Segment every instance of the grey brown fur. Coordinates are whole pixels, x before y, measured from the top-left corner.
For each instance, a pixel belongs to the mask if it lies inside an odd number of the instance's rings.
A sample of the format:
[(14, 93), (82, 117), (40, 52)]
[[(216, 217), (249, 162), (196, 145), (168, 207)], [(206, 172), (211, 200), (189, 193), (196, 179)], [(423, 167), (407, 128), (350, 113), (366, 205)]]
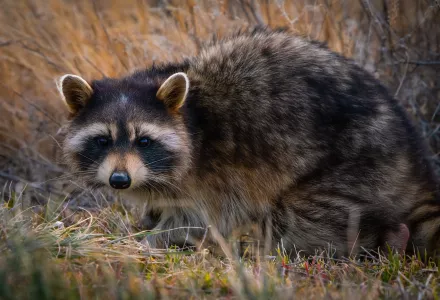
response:
[[(155, 229), (168, 229), (186, 226), (214, 227), (225, 237), (250, 224), (258, 224), (261, 233), (269, 232), (273, 243), (283, 242), (284, 248), (312, 253), (317, 249), (335, 248), (337, 255), (347, 255), (357, 246), (368, 248), (384, 247), (387, 242), (399, 247), (392, 237), (406, 223), (411, 236), (407, 251), (427, 249), (432, 255), (439, 246), (440, 228), (440, 203), (437, 184), (422, 140), (397, 102), (377, 80), (350, 60), (332, 52), (320, 44), (284, 32), (257, 30), (238, 34), (207, 46), (198, 56), (181, 63), (149, 68), (121, 79), (104, 79), (92, 82), (89, 88), (75, 79), (60, 81), (60, 89), (71, 111), (71, 120), (65, 144), (66, 156), (73, 170), (89, 174), (81, 177), (91, 186), (108, 186), (108, 176), (116, 170), (127, 171), (133, 181), (131, 187), (123, 191), (123, 195), (145, 204), (156, 220)], [(153, 241), (157, 247), (167, 241), (181, 243), (187, 238), (187, 231), (182, 229), (158, 236)], [(189, 239), (195, 243), (203, 236), (204, 230), (191, 230)], [(138, 141), (143, 133), (151, 140), (145, 149)], [(158, 91), (167, 78), (180, 72), (185, 74), (176, 77)], [(107, 140), (96, 145), (96, 137), (104, 135)], [(92, 92), (92, 96), (80, 105), (82, 97)], [(107, 126), (108, 130), (93, 127), (96, 123)]]

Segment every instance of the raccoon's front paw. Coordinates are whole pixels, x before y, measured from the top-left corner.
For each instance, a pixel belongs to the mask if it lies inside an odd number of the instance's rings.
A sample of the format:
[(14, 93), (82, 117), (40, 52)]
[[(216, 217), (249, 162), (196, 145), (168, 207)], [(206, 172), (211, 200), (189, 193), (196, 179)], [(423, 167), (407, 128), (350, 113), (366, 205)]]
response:
[[(182, 232), (182, 235), (172, 231), (167, 231), (158, 233), (154, 233), (155, 230), (152, 230), (150, 235), (149, 235), (142, 240), (142, 243), (152, 249), (166, 249), (171, 247), (176, 246), (180, 248), (190, 248), (196, 246), (193, 242), (193, 238), (186, 235)], [(159, 231), (159, 229), (156, 230)]]
[(151, 249), (160, 249), (164, 248), (164, 244), (162, 240), (160, 240), (160, 238), (153, 234), (144, 238), (141, 242), (144, 245)]
[(144, 230), (152, 230), (157, 227), (157, 226), (159, 223), (161, 215), (161, 212), (155, 211), (149, 211), (149, 212), (145, 214), (141, 220), (140, 219), (139, 226)]

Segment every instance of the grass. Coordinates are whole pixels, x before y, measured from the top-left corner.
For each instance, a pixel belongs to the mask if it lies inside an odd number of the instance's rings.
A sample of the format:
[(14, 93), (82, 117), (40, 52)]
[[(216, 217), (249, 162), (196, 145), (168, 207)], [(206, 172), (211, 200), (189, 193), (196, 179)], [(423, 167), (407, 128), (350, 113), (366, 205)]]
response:
[(282, 26), (307, 38), (325, 41), (330, 48), (352, 58), (386, 84), (392, 93), (408, 111), (432, 150), (432, 158), (440, 174), (440, 7), (437, 0), (298, 0), (294, 1), (268, 0), (181, 1), (167, 0), (130, 1), (4, 0), (0, 12), (0, 197), (3, 201), (0, 209), (0, 299), (89, 299), (176, 298), (318, 298), (367, 299), (371, 298), (440, 299), (439, 261), (423, 263), (423, 257), (402, 257), (398, 255), (371, 255), (335, 260), (325, 251), (309, 258), (295, 255), (288, 258), (281, 246), (267, 256), (259, 255), (239, 257), (234, 255), (237, 242), (228, 242), (228, 255), (217, 256), (206, 250), (196, 251), (189, 249), (150, 249), (141, 240), (153, 232), (139, 231), (137, 212), (121, 204), (114, 195), (88, 192), (72, 178), (60, 158), (58, 131), (65, 121), (65, 110), (57, 94), (53, 79), (65, 73), (78, 74), (88, 79), (122, 75), (155, 62), (180, 60), (198, 52), (202, 43), (214, 35), (223, 36), (249, 25)]
[(416, 257), (403, 257), (397, 254), (331, 259), (325, 251), (310, 257), (304, 257), (299, 254), (290, 258), (279, 248), (269, 255), (250, 258), (246, 256), (218, 257), (213, 255), (206, 249), (199, 251), (188, 249), (151, 249), (142, 242), (142, 238), (155, 232), (142, 231), (137, 233), (134, 220), (121, 204), (116, 204), (98, 211), (71, 212), (65, 205), (55, 205), (53, 210), (42, 210), (36, 207), (23, 210), (19, 198), (13, 205), (11, 200), (0, 209), (1, 224), (0, 247), (2, 255), (0, 259), (0, 299), (152, 299), (160, 296), (166, 298), (210, 298), (291, 299), (297, 297), (301, 299), (332, 298), (352, 299), (395, 298), (421, 298), (440, 299), (440, 280), (438, 263), (431, 261), (424, 263)]

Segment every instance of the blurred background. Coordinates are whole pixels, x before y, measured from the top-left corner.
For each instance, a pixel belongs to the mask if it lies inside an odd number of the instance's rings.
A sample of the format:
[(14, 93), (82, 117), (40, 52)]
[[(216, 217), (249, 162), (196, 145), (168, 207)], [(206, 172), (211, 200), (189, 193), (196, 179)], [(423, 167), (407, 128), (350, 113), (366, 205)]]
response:
[(275, 0), (172, 1), (160, 0), (103, 1), (42, 0), (2, 0), (0, 19), (0, 191), (3, 198), (10, 199), (11, 195), (19, 194), (23, 201), (35, 204), (47, 202), (48, 197), (69, 198), (72, 205), (91, 205), (90, 196), (69, 177), (60, 155), (60, 138), (57, 133), (65, 121), (66, 111), (57, 93), (54, 79), (65, 73), (77, 74), (89, 80), (110, 76), (122, 76), (136, 69), (147, 67), (154, 62), (177, 61), (196, 54), (204, 42), (216, 36), (221, 37), (248, 26), (265, 25), (272, 27), (283, 27), (308, 38), (326, 42), (330, 48), (352, 58), (384, 83), (407, 110), (432, 149), (432, 158), (440, 171), (440, 2), (432, 0), (302, 0), (289, 1)]

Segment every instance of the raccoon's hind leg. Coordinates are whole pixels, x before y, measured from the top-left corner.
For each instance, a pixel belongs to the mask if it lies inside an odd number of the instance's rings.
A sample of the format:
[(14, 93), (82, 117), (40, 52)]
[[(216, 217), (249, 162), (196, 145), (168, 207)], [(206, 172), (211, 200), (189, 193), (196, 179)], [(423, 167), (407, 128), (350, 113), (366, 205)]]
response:
[(271, 246), (282, 246), (287, 250), (289, 255), (296, 255), (295, 251), (306, 256), (315, 254), (315, 251), (327, 251), (332, 255), (341, 256), (346, 254), (347, 250), (347, 225), (349, 218), (349, 212), (347, 208), (335, 201), (330, 201), (327, 199), (322, 199), (317, 195), (313, 197), (304, 193), (297, 191), (284, 194), (278, 198), (273, 210), (272, 216), (273, 240), (276, 244)]
[(411, 253), (415, 251), (416, 253), (419, 251), (423, 258), (425, 252), (432, 257), (440, 256), (440, 195), (435, 199), (427, 200), (413, 208), (407, 219), (411, 235), (407, 250)]
[(406, 226), (401, 227), (399, 216), (393, 214), (391, 210), (383, 207), (368, 205), (367, 199), (355, 199), (342, 191), (322, 192), (318, 189), (311, 188), (309, 189), (295, 189), (279, 198), (275, 205), (272, 217), (275, 241), (283, 240), (283, 244), (286, 249), (301, 251), (305, 254), (313, 254), (317, 251), (327, 250), (329, 255), (336, 257), (354, 255), (362, 251), (362, 248), (375, 250), (379, 247), (384, 247), (386, 239), (392, 247), (401, 249), (406, 243), (408, 236)]

